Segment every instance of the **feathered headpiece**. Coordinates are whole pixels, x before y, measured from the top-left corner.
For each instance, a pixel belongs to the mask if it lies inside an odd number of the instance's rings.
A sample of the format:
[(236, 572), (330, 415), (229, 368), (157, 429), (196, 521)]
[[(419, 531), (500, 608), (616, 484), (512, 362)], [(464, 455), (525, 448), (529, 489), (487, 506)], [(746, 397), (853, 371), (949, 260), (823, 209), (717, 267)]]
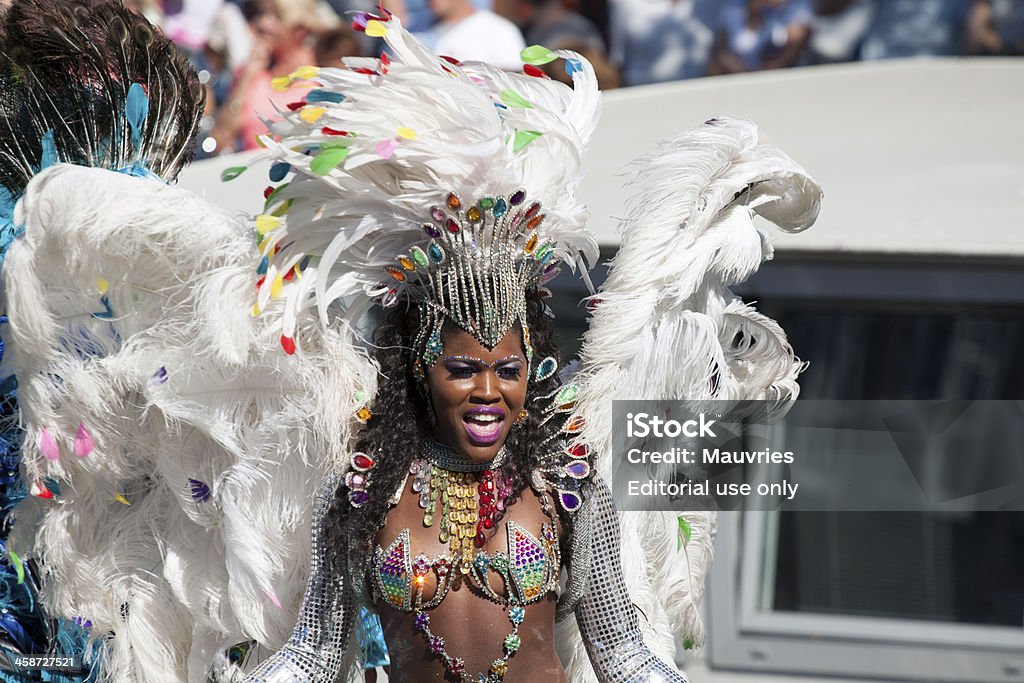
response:
[(524, 74), (507, 73), (484, 64), (463, 64), (435, 56), (409, 37), (397, 19), (362, 15), (356, 22), (370, 35), (384, 37), (390, 52), (377, 59), (348, 58), (342, 68), (304, 68), (277, 80), (274, 87), (295, 89), (296, 100), (262, 140), (274, 162), (270, 179), (281, 182), (292, 171), (291, 181), (269, 191), (264, 215), (257, 217), (263, 276), (253, 314), (260, 314), (271, 299), (283, 295), (282, 344), (289, 353), (295, 350), (296, 321), (304, 311), (316, 309), (326, 325), (328, 307), (336, 302), (346, 320), (357, 320), (373, 302), (389, 307), (406, 301), (420, 306), (424, 321), (417, 344), (420, 358), (429, 366), (440, 349), (440, 327), (446, 319), (465, 330), (491, 349), (518, 320), (529, 348), (525, 319), (525, 294), (554, 276), (560, 262), (584, 271), (597, 258), (597, 245), (584, 226), (586, 211), (576, 198), (582, 152), (596, 124), (601, 104), (592, 67), (575, 53), (531, 48), (523, 53), (527, 62), (541, 63), (563, 57), (574, 80), (573, 88), (548, 79), (529, 63)]

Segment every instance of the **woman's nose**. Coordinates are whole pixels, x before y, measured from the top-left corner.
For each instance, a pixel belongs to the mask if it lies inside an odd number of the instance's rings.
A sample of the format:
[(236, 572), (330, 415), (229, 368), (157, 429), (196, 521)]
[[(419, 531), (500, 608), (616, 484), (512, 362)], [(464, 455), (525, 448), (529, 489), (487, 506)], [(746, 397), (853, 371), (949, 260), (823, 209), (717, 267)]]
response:
[(498, 390), (498, 378), (496, 373), (493, 368), (487, 368), (477, 374), (477, 381), (474, 388), (474, 396), (480, 400), (490, 403), (500, 400), (500, 393)]

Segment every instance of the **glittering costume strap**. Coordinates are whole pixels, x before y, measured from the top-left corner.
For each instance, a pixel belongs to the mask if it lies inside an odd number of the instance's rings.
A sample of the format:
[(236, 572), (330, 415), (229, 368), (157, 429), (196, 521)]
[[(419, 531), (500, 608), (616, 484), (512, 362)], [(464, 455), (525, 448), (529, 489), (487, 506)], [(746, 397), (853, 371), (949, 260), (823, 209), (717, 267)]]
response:
[(345, 660), (345, 653), (353, 623), (353, 588), (347, 567), (341, 567), (332, 572), (328, 566), (328, 550), (324, 543), (323, 524), (339, 482), (338, 477), (330, 477), (317, 492), (312, 521), (311, 569), (297, 623), (291, 637), (279, 650), (245, 678), (243, 683), (293, 683), (297, 681), (334, 683)]
[(620, 558), (620, 542), (619, 523), (608, 486), (596, 476), (586, 495), (592, 499), (587, 507), (591, 512), (592, 538), (592, 554), (588, 588), (576, 605), (575, 615), (588, 654), (598, 679), (602, 683), (686, 683), (686, 679), (652, 653), (645, 643), (639, 629), (637, 611), (625, 587)]

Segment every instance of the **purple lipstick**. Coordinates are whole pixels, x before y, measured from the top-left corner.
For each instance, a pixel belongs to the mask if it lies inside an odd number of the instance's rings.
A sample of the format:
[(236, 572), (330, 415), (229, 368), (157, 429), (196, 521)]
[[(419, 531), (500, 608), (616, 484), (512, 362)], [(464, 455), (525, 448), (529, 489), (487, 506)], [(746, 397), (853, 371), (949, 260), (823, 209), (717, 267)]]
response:
[(468, 410), (463, 416), (463, 424), (470, 441), (476, 445), (488, 446), (499, 440), (506, 417), (505, 411), (495, 407), (479, 407)]

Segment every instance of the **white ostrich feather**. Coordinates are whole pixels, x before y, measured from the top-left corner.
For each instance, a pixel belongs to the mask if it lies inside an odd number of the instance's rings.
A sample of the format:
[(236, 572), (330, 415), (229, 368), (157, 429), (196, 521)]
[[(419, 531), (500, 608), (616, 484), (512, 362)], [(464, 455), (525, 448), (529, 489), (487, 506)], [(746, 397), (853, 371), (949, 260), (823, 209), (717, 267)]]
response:
[[(607, 481), (611, 479), (612, 399), (757, 399), (774, 401), (781, 414), (799, 392), (795, 379), (802, 368), (778, 325), (735, 298), (727, 288), (748, 278), (772, 253), (766, 235), (753, 224), (757, 213), (792, 233), (810, 226), (818, 214), (821, 189), (793, 160), (775, 148), (757, 144), (756, 126), (746, 121), (715, 119), (663, 145), (635, 163), (630, 184), (636, 188), (621, 228), (622, 240), (584, 340), (577, 380), (581, 388), (576, 410), (587, 420), (581, 438), (598, 455), (598, 471)], [(701, 647), (705, 637), (699, 613), (705, 575), (712, 561), (716, 521), (714, 513), (688, 512), (621, 514), (623, 571), (649, 645), (668, 662), (674, 661), (674, 644), (677, 634), (690, 647)], [(571, 681), (596, 681), (576, 634), (569, 629), (560, 645)], [(689, 541), (677, 551), (680, 515), (692, 530)]]
[[(113, 681), (205, 681), (220, 649), (254, 638), (267, 647), (279, 646), (293, 627), (308, 565), (312, 496), (326, 472), (344, 466), (357, 390), (372, 398), (376, 372), (345, 324), (324, 328), (312, 314), (299, 315), (294, 325), (305, 352), (290, 357), (280, 349), (278, 320), (251, 316), (259, 258), (250, 228), (241, 218), (221, 212), (187, 191), (98, 169), (58, 165), (31, 180), (15, 214), (26, 233), (10, 247), (4, 267), (4, 300), (10, 320), (3, 371), (17, 375), (24, 428), (23, 469), (28, 482), (54, 478), (63, 490), (53, 501), (29, 497), (19, 507), (10, 545), (23, 555), (40, 557), (47, 573), (43, 597), (54, 614), (91, 620), (95, 634), (116, 633), (106, 644), (105, 679)], [(88, 431), (95, 448), (83, 457), (73, 452), (80, 424)], [(44, 433), (54, 437), (60, 455), (48, 459), (40, 446)], [(193, 496), (195, 484), (207, 487), (209, 498)], [(268, 302), (269, 311), (282, 311), (283, 300)]]

